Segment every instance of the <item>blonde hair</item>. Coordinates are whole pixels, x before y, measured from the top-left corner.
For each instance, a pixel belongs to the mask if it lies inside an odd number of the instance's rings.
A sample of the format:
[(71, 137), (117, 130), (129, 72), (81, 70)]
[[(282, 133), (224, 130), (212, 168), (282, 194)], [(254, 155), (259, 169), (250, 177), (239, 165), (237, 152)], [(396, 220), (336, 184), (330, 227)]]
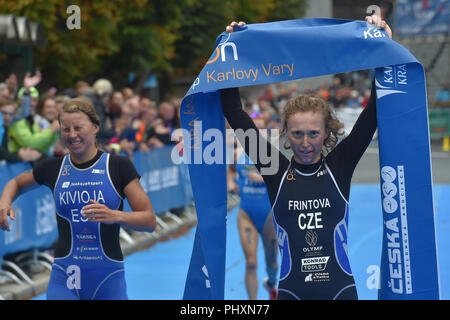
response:
[(89, 100), (82, 98), (74, 98), (69, 100), (63, 105), (61, 113), (59, 115), (59, 122), (62, 113), (73, 113), (80, 112), (86, 114), (91, 122), (96, 125), (100, 127), (100, 120), (97, 114), (93, 105)]
[[(338, 141), (338, 137), (345, 133), (340, 131), (345, 125), (339, 121), (334, 113), (330, 109), (329, 105), (324, 99), (317, 97), (305, 95), (298, 95), (288, 101), (283, 111), (283, 121), (281, 135), (286, 135), (287, 129), (287, 121), (294, 114), (302, 112), (308, 112), (319, 113), (323, 116), (325, 127), (329, 132), (328, 136), (324, 141), (324, 146), (329, 153), (336, 145)], [(290, 148), (290, 146), (285, 146), (285, 148)]]

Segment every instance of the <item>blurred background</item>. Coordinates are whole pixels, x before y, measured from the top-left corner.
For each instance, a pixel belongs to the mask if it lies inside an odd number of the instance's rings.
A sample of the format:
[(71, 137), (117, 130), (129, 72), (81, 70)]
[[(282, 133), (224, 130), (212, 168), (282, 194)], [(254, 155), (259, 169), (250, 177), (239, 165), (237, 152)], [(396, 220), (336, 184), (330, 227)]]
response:
[[(1, 21), (0, 26), (0, 79), (6, 79), (12, 72), (21, 80), (26, 73), (40, 69), (45, 75), (39, 87), (44, 90), (54, 86), (60, 90), (73, 87), (80, 80), (90, 83), (101, 77), (109, 79), (117, 87), (132, 86), (139, 94), (143, 89), (158, 88), (149, 96), (156, 101), (176, 92), (184, 95), (186, 87), (199, 72), (214, 48), (214, 40), (231, 20), (240, 20), (252, 23), (312, 17), (328, 17), (347, 19), (363, 19), (370, 4), (379, 6), (381, 13), (394, 30), (394, 39), (407, 47), (423, 64), (426, 71), (430, 101), (434, 100), (436, 92), (448, 83), (449, 74), (448, 19), (448, 1), (421, 0), (382, 1), (320, 0), (316, 1), (300, 0), (187, 0), (165, 1), (152, 0), (84, 1), (16, 1), (0, 0)], [(78, 6), (79, 10), (72, 9), (73, 4)], [(74, 14), (79, 14), (79, 19), (75, 18)]]
[[(186, 167), (171, 163), (170, 153), (177, 143), (169, 138), (180, 126), (178, 111), (184, 94), (213, 52), (216, 38), (231, 21), (245, 21), (249, 24), (299, 18), (332, 18), (362, 20), (372, 5), (393, 29), (393, 39), (409, 49), (424, 66), (426, 77), (434, 183), (450, 185), (450, 59), (449, 44), (450, 0), (258, 0), (106, 0), (84, 1), (32, 0), (0, 0), (0, 103), (1, 119), (0, 186), (13, 176), (32, 167), (33, 163), (44, 157), (64, 154), (67, 150), (62, 146), (52, 125), (55, 120), (55, 114), (67, 99), (80, 96), (91, 99), (102, 121), (100, 144), (107, 151), (124, 155), (132, 159), (143, 177), (141, 181), (152, 200), (157, 198), (158, 227), (156, 235), (140, 235), (124, 229), (120, 235), (125, 253), (129, 255), (175, 235), (179, 236), (195, 225), (195, 213)], [(17, 219), (10, 234), (0, 232), (0, 299), (29, 298), (45, 291), (52, 251), (51, 246), (57, 236), (52, 201), (47, 191), (40, 191), (18, 204), (18, 216), (39, 216), (40, 220), (28, 230), (29, 218)], [(370, 69), (354, 72), (262, 86), (240, 88), (244, 106), (249, 113), (261, 112), (269, 128), (279, 128), (281, 110), (288, 99), (300, 93), (316, 94), (327, 100), (337, 112), (348, 132), (367, 102), (370, 91)], [(375, 134), (374, 140), (358, 167), (353, 182), (379, 184), (377, 141)], [(45, 129), (53, 132), (46, 142), (38, 145), (18, 139), (15, 133), (21, 121), (26, 121), (35, 126), (29, 134), (39, 134)], [(239, 196), (230, 194), (229, 207), (239, 205)], [(449, 189), (441, 188), (438, 197), (444, 198)], [(188, 260), (191, 249), (189, 245), (185, 254)], [(243, 283), (241, 288), (233, 291), (245, 292)], [(242, 258), (234, 257), (235, 266)], [(185, 284), (181, 278), (179, 288)], [(246, 297), (229, 295), (234, 298)], [(35, 202), (32, 208), (26, 207)], [(140, 298), (153, 298), (135, 295)]]

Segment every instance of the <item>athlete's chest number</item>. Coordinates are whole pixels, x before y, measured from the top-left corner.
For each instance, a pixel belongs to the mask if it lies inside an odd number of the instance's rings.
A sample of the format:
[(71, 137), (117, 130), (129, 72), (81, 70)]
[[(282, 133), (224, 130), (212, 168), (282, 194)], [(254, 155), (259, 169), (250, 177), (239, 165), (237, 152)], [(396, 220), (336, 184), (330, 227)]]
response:
[(321, 216), (322, 212), (316, 212), (314, 213), (300, 213), (298, 217), (298, 224), (300, 229), (302, 230), (309, 229), (307, 230), (314, 229), (318, 229), (323, 228)]

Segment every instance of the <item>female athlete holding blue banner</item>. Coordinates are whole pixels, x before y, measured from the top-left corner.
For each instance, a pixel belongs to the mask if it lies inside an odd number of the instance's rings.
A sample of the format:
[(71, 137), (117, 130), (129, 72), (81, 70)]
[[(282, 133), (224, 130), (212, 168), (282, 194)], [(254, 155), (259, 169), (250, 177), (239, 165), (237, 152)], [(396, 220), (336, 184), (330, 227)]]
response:
[[(70, 154), (63, 157), (48, 158), (39, 162), (32, 170), (23, 173), (8, 182), (3, 190), (0, 202), (0, 229), (9, 230), (8, 217), (14, 220), (13, 200), (28, 187), (38, 184), (50, 187), (53, 191), (57, 215), (57, 221), (59, 237), (55, 251), (55, 257), (47, 292), (47, 299), (80, 300), (90, 299), (94, 300), (107, 299), (122, 300), (127, 298), (123, 258), (119, 240), (120, 225), (142, 231), (152, 231), (156, 226), (156, 220), (150, 200), (139, 182), (139, 176), (130, 160), (124, 157), (111, 155), (98, 149), (95, 138), (100, 126), (100, 122), (92, 104), (86, 100), (76, 97), (65, 104), (59, 118), (62, 138)], [(122, 212), (124, 196), (128, 199), (133, 212)]]
[[(375, 86), (373, 84), (370, 101), (356, 122), (351, 133), (341, 142), (337, 144), (343, 126), (333, 115), (327, 102), (319, 98), (301, 95), (290, 100), (285, 107), (283, 129), (293, 153), (293, 157), (290, 161), (268, 142), (268, 150), (279, 157), (279, 171), (273, 175), (263, 175), (270, 197), (282, 260), (278, 293), (278, 299), (358, 299), (357, 293), (348, 258), (347, 242), (348, 207), (351, 179), (355, 168), (370, 142), (377, 127)], [(233, 129), (258, 130), (250, 118), (242, 109), (238, 89), (232, 88), (221, 91), (223, 113)], [(366, 17), (366, 21), (386, 30), (391, 38), (390, 27), (376, 16)], [(264, 167), (257, 152), (254, 162), (258, 170)], [(245, 24), (233, 22), (225, 31), (232, 32), (235, 27), (240, 27)], [(246, 153), (252, 156), (249, 145), (240, 141), (245, 147)], [(322, 154), (324, 149), (328, 151), (327, 155)], [(260, 139), (265, 139), (259, 135), (258, 144)]]

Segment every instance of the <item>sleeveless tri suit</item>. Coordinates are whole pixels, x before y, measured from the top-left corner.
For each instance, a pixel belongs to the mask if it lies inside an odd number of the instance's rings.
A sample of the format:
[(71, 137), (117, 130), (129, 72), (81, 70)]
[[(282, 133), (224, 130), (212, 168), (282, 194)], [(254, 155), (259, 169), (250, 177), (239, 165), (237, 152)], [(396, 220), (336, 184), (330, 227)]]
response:
[[(55, 257), (47, 292), (47, 299), (109, 299), (120, 300), (127, 299), (123, 258), (120, 247), (119, 236), (120, 225), (116, 224), (107, 224), (90, 221), (82, 215), (82, 208), (90, 203), (91, 199), (103, 204), (114, 210), (121, 210), (123, 205), (123, 190), (119, 182), (113, 183), (110, 171), (122, 163), (123, 171), (130, 174), (128, 180), (139, 177), (130, 161), (114, 156), (115, 165), (110, 165), (112, 155), (105, 153), (99, 152), (95, 158), (86, 165), (81, 168), (72, 163), (69, 155), (59, 158), (51, 158), (41, 162), (33, 169), (33, 173), (38, 183), (47, 185), (53, 189), (59, 235), (55, 250)], [(114, 181), (120, 181), (120, 174), (116, 168)]]
[[(288, 159), (274, 146), (267, 142), (267, 148), (272, 159), (277, 159), (279, 167), (275, 174), (264, 174), (264, 167), (269, 166), (260, 161), (258, 153), (252, 161), (263, 176), (269, 194), (281, 257), (280, 278), (278, 289), (278, 299), (357, 299), (357, 292), (348, 257), (347, 247), (348, 203), (352, 175), (356, 166), (369, 144), (377, 127), (376, 116), (375, 88), (372, 83), (372, 93), (368, 105), (361, 113), (350, 134), (331, 151), (326, 156), (322, 155), (320, 161), (310, 165), (303, 165), (296, 162), (294, 158)], [(239, 91), (235, 88), (221, 90), (222, 110), (232, 129), (257, 130), (252, 120), (242, 108)], [(241, 145), (245, 146), (246, 154), (251, 153), (247, 142), (241, 140)], [(258, 147), (263, 136), (258, 135)]]
[(353, 299), (357, 298), (356, 290), (348, 258), (347, 245), (348, 203), (341, 193), (324, 159), (322, 159), (321, 164), (317, 170), (311, 173), (305, 173), (291, 167), (285, 172), (274, 206), (274, 220), (282, 259), (278, 293), (280, 299), (324, 299)]

